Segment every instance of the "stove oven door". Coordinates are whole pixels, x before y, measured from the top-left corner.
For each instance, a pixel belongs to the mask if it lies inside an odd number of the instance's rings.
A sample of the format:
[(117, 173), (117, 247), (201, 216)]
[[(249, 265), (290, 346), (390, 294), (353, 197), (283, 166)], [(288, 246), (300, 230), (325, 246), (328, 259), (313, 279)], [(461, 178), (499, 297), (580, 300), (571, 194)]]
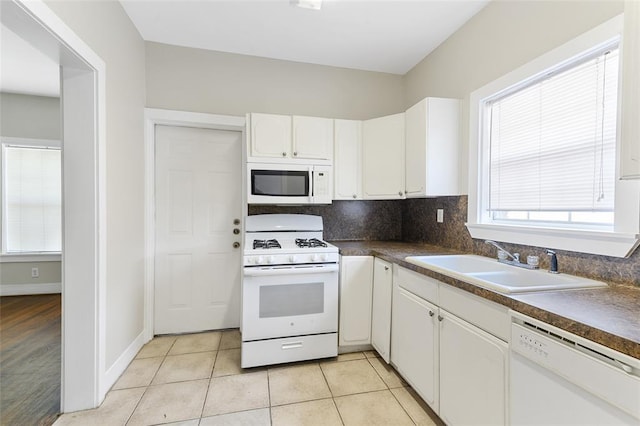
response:
[(243, 276), (242, 337), (243, 341), (250, 341), (274, 338), (337, 332), (338, 318), (338, 264), (327, 264), (323, 265), (298, 265), (263, 267), (245, 267)]

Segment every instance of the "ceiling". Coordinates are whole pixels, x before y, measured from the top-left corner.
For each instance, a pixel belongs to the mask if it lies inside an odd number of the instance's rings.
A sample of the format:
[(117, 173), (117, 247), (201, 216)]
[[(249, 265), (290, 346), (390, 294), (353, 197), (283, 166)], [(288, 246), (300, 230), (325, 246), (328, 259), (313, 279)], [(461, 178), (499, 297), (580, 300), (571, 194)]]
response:
[(321, 10), (304, 9), (291, 4), (292, 0), (121, 0), (123, 7), (145, 40), (181, 46), (308, 63), (404, 75), (407, 72), (485, 6), (489, 0), (323, 0)]
[[(487, 4), (491, 0), (324, 0), (319, 11), (292, 6), (292, 0), (119, 0), (144, 40), (175, 45), (300, 62), (403, 75), (419, 62)], [(41, 53), (3, 24), (0, 36), (1, 46), (0, 91), (5, 92), (47, 96), (59, 96), (59, 74), (58, 63)]]

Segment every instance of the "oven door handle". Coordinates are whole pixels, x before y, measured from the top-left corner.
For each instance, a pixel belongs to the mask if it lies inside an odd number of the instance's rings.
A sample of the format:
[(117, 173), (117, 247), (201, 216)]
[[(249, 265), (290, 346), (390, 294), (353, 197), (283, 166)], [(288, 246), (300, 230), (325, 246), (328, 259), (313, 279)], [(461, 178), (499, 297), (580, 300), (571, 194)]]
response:
[(244, 276), (261, 276), (280, 275), (284, 274), (288, 275), (303, 274), (307, 274), (330, 273), (339, 271), (339, 264), (331, 264), (333, 265), (311, 266), (298, 266), (284, 267), (262, 268), (244, 268), (243, 272)]

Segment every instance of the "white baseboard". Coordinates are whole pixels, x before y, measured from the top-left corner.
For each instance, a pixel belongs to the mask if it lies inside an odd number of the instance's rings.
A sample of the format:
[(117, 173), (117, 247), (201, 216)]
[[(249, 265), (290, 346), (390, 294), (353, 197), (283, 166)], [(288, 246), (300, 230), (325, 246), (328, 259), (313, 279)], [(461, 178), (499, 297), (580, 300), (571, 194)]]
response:
[(111, 367), (109, 367), (105, 373), (103, 382), (101, 385), (101, 395), (105, 395), (115, 383), (131, 362), (145, 343), (144, 336), (144, 332), (141, 332), (127, 348), (118, 358)]
[(12, 284), (0, 285), (0, 296), (32, 295), (41, 294), (47, 294), (62, 293), (62, 287), (60, 282), (56, 283), (20, 284)]

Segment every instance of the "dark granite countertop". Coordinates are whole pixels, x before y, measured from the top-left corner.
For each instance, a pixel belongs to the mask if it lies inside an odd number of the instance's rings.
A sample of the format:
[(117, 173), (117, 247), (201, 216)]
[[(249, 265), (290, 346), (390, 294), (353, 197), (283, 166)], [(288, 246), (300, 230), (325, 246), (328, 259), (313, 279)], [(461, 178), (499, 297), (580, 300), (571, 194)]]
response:
[(512, 295), (503, 294), (455, 279), (404, 261), (404, 257), (419, 255), (462, 254), (457, 251), (432, 245), (387, 241), (331, 241), (339, 248), (342, 255), (352, 256), (361, 255), (372, 255), (431, 277), (445, 283), (508, 307), (529, 316), (633, 357), (640, 359), (640, 288), (611, 284), (605, 288), (578, 290), (550, 291)]

